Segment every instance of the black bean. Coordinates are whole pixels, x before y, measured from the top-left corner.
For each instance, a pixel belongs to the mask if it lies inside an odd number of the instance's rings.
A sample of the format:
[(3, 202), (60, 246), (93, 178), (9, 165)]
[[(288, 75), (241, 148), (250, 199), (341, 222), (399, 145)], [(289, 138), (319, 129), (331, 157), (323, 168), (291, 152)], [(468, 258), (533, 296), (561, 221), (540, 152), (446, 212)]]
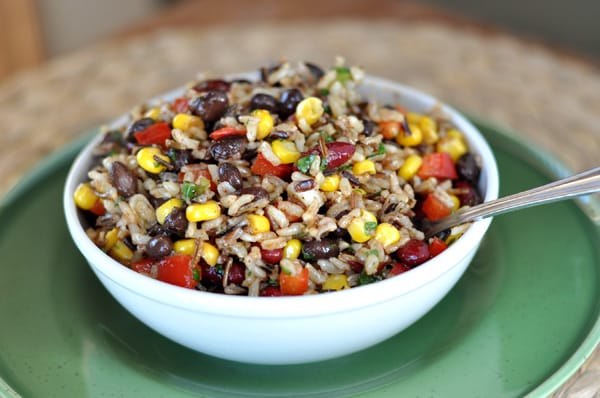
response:
[(350, 240), (350, 236), (346, 229), (338, 226), (336, 229), (328, 234), (328, 237), (336, 239), (346, 240)]
[(305, 64), (310, 71), (317, 80), (322, 79), (320, 78), (324, 75), (324, 71), (318, 66), (314, 64), (309, 62), (305, 62)]
[(459, 176), (463, 179), (475, 184), (478, 180), (480, 173), (480, 168), (478, 164), (474, 155), (469, 153), (463, 155), (457, 160), (456, 165), (457, 172)]
[(362, 119), (363, 124), (364, 128), (363, 133), (365, 136), (370, 136), (373, 134), (374, 128), (375, 127), (374, 123), (368, 120), (364, 119)]
[(290, 116), (295, 113), (296, 108), (299, 102), (303, 100), (303, 96), (301, 92), (296, 88), (292, 88), (284, 91), (281, 95), (280, 100), (279, 111), (278, 113), (282, 120), (286, 119)]
[(190, 104), (190, 108), (193, 114), (201, 117), (204, 122), (213, 122), (221, 118), (228, 109), (229, 103), (226, 92), (221, 90), (212, 90), (193, 99)]
[(268, 199), (269, 197), (268, 193), (264, 188), (255, 186), (257, 187), (247, 187), (242, 189), (240, 193), (242, 195), (246, 194), (250, 194), (255, 196), (255, 200)]
[(474, 185), (468, 181), (464, 180), (460, 180), (455, 183), (454, 188), (461, 191), (461, 192), (456, 195), (459, 199), (461, 206), (473, 206), (478, 204), (482, 202), (481, 196)]
[(339, 248), (334, 240), (326, 239), (315, 240), (304, 242), (302, 248), (302, 252), (303, 258), (307, 261), (311, 261), (321, 259), (326, 259), (332, 257), (336, 257), (339, 253)]
[(173, 171), (176, 172), (180, 170), (184, 166), (193, 162), (192, 150), (180, 150), (173, 148), (169, 148), (167, 155), (173, 162)]
[(135, 194), (137, 190), (137, 179), (134, 173), (124, 164), (118, 161), (114, 161), (109, 167), (109, 177), (112, 185), (116, 188), (118, 193), (122, 196), (127, 198)]
[(238, 190), (243, 187), (243, 181), (241, 173), (237, 167), (229, 163), (221, 163), (218, 168), (219, 182), (228, 182), (234, 189)]
[(127, 128), (126, 133), (126, 137), (127, 141), (132, 142), (136, 142), (134, 135), (137, 132), (144, 130), (155, 123), (154, 119), (148, 117), (144, 117), (135, 121)]
[(279, 104), (279, 101), (274, 97), (268, 94), (262, 93), (258, 93), (253, 96), (250, 101), (250, 110), (263, 109), (273, 113), (277, 113)]
[(182, 208), (174, 208), (165, 218), (163, 225), (167, 230), (169, 232), (179, 236), (184, 236), (187, 229), (188, 223), (185, 213), (185, 210)]
[(205, 92), (215, 90), (220, 90), (225, 92), (229, 91), (231, 84), (225, 80), (217, 79), (210, 79), (198, 83), (192, 88), (198, 92)]
[(146, 252), (148, 256), (154, 259), (159, 259), (168, 256), (171, 252), (173, 248), (173, 243), (168, 237), (161, 235), (153, 237), (149, 240), (147, 245)]
[(243, 137), (227, 137), (216, 141), (212, 142), (209, 147), (208, 151), (212, 158), (216, 160), (226, 160), (232, 158), (237, 159), (241, 158), (245, 150), (247, 140)]
[(294, 184), (294, 189), (298, 192), (304, 192), (313, 189), (316, 185), (314, 180), (312, 179), (306, 179), (308, 180), (299, 181)]

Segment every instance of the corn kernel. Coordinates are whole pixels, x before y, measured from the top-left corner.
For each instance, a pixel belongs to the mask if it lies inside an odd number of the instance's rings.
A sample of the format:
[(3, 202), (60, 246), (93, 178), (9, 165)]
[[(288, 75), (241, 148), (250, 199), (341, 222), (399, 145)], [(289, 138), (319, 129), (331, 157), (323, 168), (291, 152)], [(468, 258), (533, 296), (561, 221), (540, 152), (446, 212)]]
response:
[(221, 210), (220, 206), (216, 201), (210, 200), (203, 204), (194, 203), (190, 205), (186, 208), (186, 217), (188, 221), (193, 222), (197, 222), (211, 220), (218, 218), (221, 214)]
[(316, 97), (309, 97), (304, 99), (297, 105), (295, 115), (298, 120), (303, 120), (309, 125), (311, 125), (318, 121), (323, 114), (324, 110), (322, 100)]
[(451, 199), (453, 204), (452, 209), (454, 211), (458, 210), (460, 207), (460, 199), (455, 195), (449, 195)]
[(262, 109), (255, 109), (250, 115), (259, 118), (256, 135), (256, 139), (263, 139), (267, 137), (271, 132), (273, 128), (274, 124), (274, 120), (269, 111)]
[(339, 186), (341, 179), (341, 178), (338, 174), (334, 174), (329, 176), (324, 177), (324, 180), (320, 187), (321, 190), (327, 192), (333, 192), (337, 190)]
[(463, 141), (464, 141), (464, 135), (459, 130), (455, 129), (449, 129), (446, 133), (446, 137), (459, 139)]
[(411, 147), (419, 145), (423, 140), (423, 133), (421, 129), (417, 124), (409, 123), (410, 133), (403, 130), (396, 136), (396, 142), (401, 145)]
[(104, 250), (108, 251), (114, 247), (118, 240), (118, 234), (119, 230), (118, 228), (114, 228), (112, 229), (106, 233), (105, 237)]
[(302, 243), (297, 239), (290, 239), (286, 244), (283, 249), (283, 258), (286, 259), (293, 260), (298, 258), (300, 254), (302, 247)]
[(414, 124), (418, 124), (423, 116), (422, 114), (414, 112), (410, 112), (406, 113), (407, 122)]
[(166, 163), (170, 163), (169, 157), (163, 155), (160, 149), (155, 147), (144, 147), (137, 152), (136, 158), (138, 165), (148, 172), (154, 174), (158, 174), (165, 170), (166, 170), (166, 166), (160, 162), (159, 162), (154, 158), (156, 157), (160, 159)]
[(74, 202), (78, 208), (85, 210), (89, 210), (93, 208), (99, 198), (91, 187), (90, 183), (81, 183), (76, 189), (73, 195)]
[(347, 228), (348, 231), (352, 239), (357, 242), (362, 243), (370, 240), (373, 236), (377, 226), (377, 218), (370, 212), (361, 208), (361, 213), (359, 217), (352, 219)]
[(322, 286), (322, 290), (341, 290), (350, 288), (348, 283), (347, 276), (343, 274), (334, 274), (330, 275)]
[(423, 161), (419, 155), (414, 154), (408, 156), (399, 170), (399, 175), (406, 181), (410, 180), (413, 176), (417, 173), (421, 166)]
[(196, 249), (197, 244), (196, 243), (196, 239), (183, 239), (176, 241), (173, 245), (173, 249), (176, 253), (188, 255), (193, 255)]
[(109, 254), (114, 257), (116, 257), (119, 261), (124, 262), (128, 262), (132, 260), (134, 254), (131, 249), (120, 240), (119, 239), (111, 249), (110, 248)]
[(356, 162), (353, 166), (353, 172), (355, 175), (368, 174), (375, 174), (376, 172), (375, 163), (372, 161), (367, 159), (367, 160), (360, 161)]
[(374, 238), (378, 241), (385, 247), (396, 243), (400, 240), (401, 236), (400, 231), (394, 226), (388, 223), (382, 223), (377, 226)]
[(195, 127), (200, 129), (204, 129), (204, 123), (200, 117), (183, 113), (179, 113), (173, 118), (172, 122), (173, 128), (175, 128), (184, 131), (188, 131), (190, 128)]
[(427, 116), (423, 116), (420, 120), (418, 124), (423, 134), (423, 143), (430, 145), (434, 144), (439, 138), (437, 131), (437, 125), (435, 121), (431, 118)]
[(279, 140), (272, 141), (272, 148), (274, 153), (280, 160), (282, 164), (288, 164), (293, 163), (300, 158), (301, 154), (298, 150), (294, 142), (286, 140)]
[(219, 255), (219, 252), (217, 248), (213, 245), (209, 243), (205, 242), (204, 241), (202, 248), (202, 254), (201, 256), (207, 264), (211, 266), (215, 266), (217, 263)]
[(462, 139), (456, 137), (447, 137), (442, 138), (437, 142), (436, 147), (436, 152), (446, 152), (450, 154), (451, 158), (455, 161), (459, 159), (463, 154), (467, 153), (468, 149), (465, 143)]
[(179, 198), (173, 198), (168, 200), (159, 206), (155, 211), (156, 218), (159, 224), (164, 224), (166, 217), (176, 208), (180, 208), (184, 206), (184, 203)]
[(156, 107), (148, 110), (144, 115), (144, 117), (150, 118), (156, 121), (159, 119), (161, 112), (160, 108)]
[(253, 234), (256, 234), (270, 231), (270, 222), (268, 218), (264, 216), (260, 215), (251, 214), (247, 216), (249, 224), (250, 229)]

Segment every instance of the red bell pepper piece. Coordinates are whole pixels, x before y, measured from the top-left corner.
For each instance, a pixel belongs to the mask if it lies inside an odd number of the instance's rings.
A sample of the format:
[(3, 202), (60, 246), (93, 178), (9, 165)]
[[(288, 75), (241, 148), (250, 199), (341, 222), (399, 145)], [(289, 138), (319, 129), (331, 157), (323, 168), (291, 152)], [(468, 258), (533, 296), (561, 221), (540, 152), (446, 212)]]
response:
[(411, 268), (404, 264), (399, 262), (395, 262), (393, 266), (391, 270), (390, 269), (390, 274), (395, 275), (399, 275), (411, 269)]
[(245, 136), (246, 134), (246, 129), (239, 129), (232, 127), (223, 127), (210, 133), (209, 136), (210, 138), (215, 140), (219, 140), (226, 137), (235, 136)]
[(160, 145), (164, 147), (167, 139), (171, 138), (171, 128), (167, 123), (163, 122), (159, 122), (152, 125), (143, 130), (134, 133), (134, 136), (137, 142), (141, 145), (150, 145), (155, 144)]
[(185, 97), (179, 97), (181, 98), (176, 98), (173, 103), (173, 109), (178, 113), (187, 113), (189, 110), (189, 99)]
[(432, 193), (429, 193), (426, 198), (422, 205), (422, 210), (425, 215), (429, 220), (434, 221), (440, 220), (451, 214), (452, 209), (449, 207)]
[(445, 152), (436, 152), (424, 156), (422, 164), (417, 174), (420, 178), (425, 179), (432, 177), (443, 179), (457, 179), (457, 174), (454, 162), (449, 154)]
[(98, 216), (103, 216), (106, 212), (106, 210), (103, 204), (102, 200), (101, 200), (98, 198), (92, 207), (92, 208), (89, 209), (89, 211)]
[(307, 268), (302, 268), (299, 272), (293, 273), (288, 273), (282, 270), (279, 276), (279, 281), (281, 293), (284, 295), (301, 295), (307, 291), (308, 287), (309, 277), (309, 273)]
[(285, 179), (289, 177), (293, 171), (294, 167), (293, 164), (281, 164), (276, 166), (271, 163), (259, 152), (254, 163), (251, 168), (251, 172), (255, 174), (263, 176), (268, 175), (273, 175), (283, 179)]
[(131, 268), (135, 271), (139, 273), (147, 274), (151, 274), (152, 268), (153, 266), (156, 262), (157, 261), (151, 258), (147, 258), (135, 262), (131, 264)]
[(440, 239), (436, 237), (434, 237), (430, 243), (429, 246), (430, 257), (432, 258), (436, 256), (448, 248), (448, 247), (447, 243)]
[(278, 297), (283, 295), (279, 287), (275, 286), (267, 286), (260, 292), (260, 296), (269, 297)]
[(197, 283), (194, 278), (191, 261), (192, 261), (192, 257), (188, 255), (174, 255), (163, 258), (159, 261), (157, 279), (171, 284), (187, 288), (194, 288)]
[[(199, 177), (203, 177), (210, 181), (210, 185), (209, 188), (215, 193), (218, 185), (212, 180), (210, 172), (204, 164), (194, 164), (190, 165), (186, 165), (185, 167), (187, 171), (192, 173), (194, 182)], [(179, 172), (178, 177), (180, 183), (183, 183), (183, 178), (185, 174), (184, 172)]]

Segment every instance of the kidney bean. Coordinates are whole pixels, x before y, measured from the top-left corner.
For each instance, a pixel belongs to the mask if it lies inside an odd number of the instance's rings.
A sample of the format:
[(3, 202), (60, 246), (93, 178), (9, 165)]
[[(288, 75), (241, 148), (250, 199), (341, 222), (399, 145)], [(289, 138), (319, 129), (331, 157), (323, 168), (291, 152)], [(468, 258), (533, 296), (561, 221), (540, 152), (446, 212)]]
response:
[(229, 269), (227, 281), (232, 284), (240, 284), (244, 281), (245, 277), (245, 267), (244, 265), (240, 263), (234, 262)]
[(333, 142), (326, 144), (328, 152), (326, 159), (327, 169), (333, 169), (339, 167), (352, 157), (355, 151), (355, 145), (350, 143), (342, 142)]
[(194, 90), (198, 92), (204, 92), (216, 90), (227, 92), (229, 91), (231, 84), (225, 80), (217, 79), (211, 79), (200, 82), (193, 87)]
[(255, 196), (255, 200), (268, 199), (269, 197), (268, 193), (264, 188), (255, 186), (257, 187), (247, 187), (242, 189), (239, 195), (250, 194)]
[(263, 109), (276, 114), (279, 106), (279, 101), (274, 97), (268, 94), (262, 93), (258, 93), (253, 96), (250, 101), (250, 110)]
[(466, 153), (459, 158), (456, 162), (456, 170), (459, 177), (474, 184), (478, 181), (481, 169), (477, 163), (476, 159), (474, 155), (470, 153)]
[(240, 158), (242, 157), (246, 147), (246, 140), (244, 137), (236, 136), (226, 137), (217, 141), (213, 141), (210, 146), (208, 150), (211, 157), (217, 160), (226, 160), (232, 158)]
[(169, 232), (179, 236), (184, 236), (188, 225), (188, 221), (185, 214), (185, 210), (182, 208), (174, 208), (166, 217), (163, 226)]
[(109, 177), (112, 184), (117, 190), (120, 195), (127, 198), (135, 194), (137, 190), (137, 179), (134, 173), (124, 164), (118, 161), (115, 161), (110, 165), (109, 170)]
[(229, 103), (226, 92), (221, 90), (212, 90), (193, 99), (190, 104), (190, 108), (193, 114), (201, 117), (204, 122), (212, 122), (221, 118), (228, 109)]
[(396, 253), (397, 258), (403, 263), (408, 266), (412, 267), (421, 264), (429, 259), (430, 255), (428, 246), (426, 242), (416, 239), (410, 239), (404, 246), (400, 247)]
[(266, 286), (265, 288), (260, 291), (260, 296), (267, 297), (277, 297), (282, 296), (282, 292), (278, 286)]
[(149, 240), (146, 248), (146, 252), (148, 256), (154, 259), (159, 259), (168, 256), (171, 252), (173, 248), (173, 244), (170, 238), (166, 236), (160, 235), (154, 237)]
[(219, 182), (228, 182), (234, 189), (238, 190), (242, 188), (243, 184), (243, 180), (239, 169), (235, 166), (229, 163), (221, 163), (218, 168)]
[(278, 113), (280, 117), (284, 120), (295, 113), (296, 108), (299, 102), (303, 100), (304, 98), (301, 92), (295, 88), (291, 88), (293, 89), (288, 89), (282, 92), (280, 99), (279, 109)]
[(154, 119), (148, 117), (144, 117), (135, 121), (130, 125), (128, 127), (126, 131), (126, 140), (130, 142), (137, 142), (134, 136), (135, 133), (144, 130), (155, 123)]
[(481, 196), (477, 190), (470, 182), (464, 180), (460, 180), (455, 183), (454, 187), (462, 192), (456, 195), (459, 199), (461, 206), (473, 206), (482, 202)]
[(264, 262), (271, 265), (277, 264), (281, 261), (283, 254), (283, 250), (281, 249), (277, 249), (267, 250), (261, 249), (261, 257)]
[(307, 261), (322, 259), (326, 259), (332, 257), (336, 257), (339, 253), (339, 249), (335, 241), (328, 239), (323, 239), (319, 240), (315, 240), (309, 241), (304, 243), (302, 247), (302, 252), (303, 258)]

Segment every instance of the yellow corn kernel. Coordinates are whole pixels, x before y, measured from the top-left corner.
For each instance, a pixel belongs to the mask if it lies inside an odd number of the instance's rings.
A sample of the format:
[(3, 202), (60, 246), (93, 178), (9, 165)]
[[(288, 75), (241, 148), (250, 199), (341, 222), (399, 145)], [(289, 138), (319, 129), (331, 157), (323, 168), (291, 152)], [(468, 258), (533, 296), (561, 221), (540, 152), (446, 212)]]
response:
[(197, 222), (211, 220), (218, 218), (221, 214), (221, 210), (220, 206), (216, 201), (210, 200), (203, 204), (194, 203), (190, 205), (186, 208), (186, 217), (188, 221), (193, 222)]
[(303, 120), (309, 125), (311, 125), (318, 121), (323, 114), (324, 110), (322, 100), (316, 97), (309, 97), (304, 99), (297, 105), (295, 115), (298, 120)]
[(341, 290), (350, 288), (348, 283), (347, 276), (343, 274), (334, 274), (330, 275), (322, 286), (322, 290)]
[(361, 213), (359, 217), (352, 219), (347, 228), (348, 231), (352, 239), (357, 242), (362, 243), (367, 241), (371, 239), (374, 235), (377, 225), (377, 218), (370, 212), (361, 208)]
[(74, 202), (78, 208), (85, 210), (89, 210), (94, 207), (98, 199), (98, 197), (94, 191), (89, 183), (81, 183), (76, 189), (73, 195)]
[(283, 249), (283, 258), (293, 260), (298, 258), (300, 254), (302, 248), (302, 244), (300, 240), (296, 239), (290, 239), (286, 244)]
[(176, 241), (173, 245), (173, 249), (176, 253), (188, 255), (193, 255), (196, 249), (196, 239), (183, 239)]
[(450, 154), (451, 158), (455, 161), (457, 160), (468, 151), (468, 149), (465, 143), (462, 139), (455, 137), (447, 137), (442, 138), (437, 142), (436, 147), (436, 152), (446, 152)]
[(253, 234), (256, 234), (270, 231), (270, 222), (268, 218), (261, 215), (251, 214), (247, 216), (249, 224), (250, 229)]
[(423, 143), (430, 145), (436, 143), (439, 138), (437, 131), (437, 124), (432, 118), (427, 116), (423, 116), (420, 120), (418, 124), (422, 132), (423, 136)]
[(366, 159), (368, 160), (359, 161), (353, 164), (353, 173), (356, 175), (367, 174), (365, 173), (371, 174), (375, 174), (376, 172), (375, 164), (373, 161)]
[(106, 233), (105, 237), (104, 250), (107, 251), (113, 248), (117, 242), (118, 240), (118, 234), (119, 230), (118, 228), (114, 228), (112, 229)]
[(110, 250), (109, 254), (117, 259), (122, 262), (128, 262), (132, 260), (134, 254), (133, 251), (120, 240), (118, 240)]
[(460, 207), (460, 199), (455, 195), (450, 195), (450, 197), (452, 201), (453, 205), (452, 210), (455, 211), (459, 209)]
[(413, 112), (409, 112), (405, 114), (408, 122), (414, 124), (418, 124), (424, 115), (419, 113)]
[(333, 192), (337, 190), (339, 186), (341, 179), (341, 178), (338, 174), (334, 174), (329, 176), (324, 177), (324, 180), (320, 187), (321, 190), (327, 192)]
[(164, 224), (166, 217), (176, 208), (180, 208), (184, 206), (184, 203), (179, 198), (173, 198), (168, 200), (159, 206), (155, 211), (156, 218), (159, 224)]
[(255, 109), (250, 115), (259, 119), (257, 127), (256, 138), (259, 139), (263, 139), (267, 137), (271, 132), (273, 128), (274, 124), (274, 120), (269, 111), (262, 109)]
[(403, 130), (396, 136), (396, 142), (401, 145), (411, 147), (419, 145), (423, 140), (423, 133), (421, 129), (417, 124), (409, 123), (410, 133)]
[(385, 247), (396, 243), (400, 240), (401, 236), (400, 231), (394, 226), (388, 223), (381, 223), (376, 227), (374, 238), (378, 241)]
[(161, 112), (160, 108), (156, 107), (148, 110), (144, 115), (144, 117), (150, 118), (156, 121), (157, 120), (159, 119)]
[(446, 137), (459, 139), (463, 141), (464, 141), (464, 136), (462, 132), (456, 129), (449, 129), (446, 133)]
[(197, 116), (192, 115), (183, 113), (179, 113), (173, 118), (172, 122), (173, 128), (180, 129), (178, 130), (186, 131), (193, 127), (196, 127), (200, 129), (204, 129), (204, 124), (201, 118)]
[(288, 164), (293, 163), (300, 158), (301, 154), (298, 150), (294, 142), (286, 140), (281, 140), (279, 139), (272, 142), (272, 148), (274, 153), (280, 160), (282, 164)]
[(400, 168), (398, 173), (404, 180), (408, 181), (417, 173), (421, 166), (423, 161), (420, 155), (413, 154), (408, 156), (405, 160), (403, 164)]
[(218, 260), (219, 254), (219, 252), (217, 248), (213, 245), (209, 243), (205, 242), (204, 241), (202, 248), (202, 254), (201, 256), (207, 264), (211, 266), (211, 267), (216, 265)]
[(137, 152), (136, 158), (138, 165), (148, 172), (154, 174), (158, 174), (165, 170), (166, 170), (166, 166), (160, 162), (159, 162), (154, 158), (156, 157), (168, 164), (170, 161), (169, 157), (163, 155), (160, 149), (156, 147), (144, 147)]

